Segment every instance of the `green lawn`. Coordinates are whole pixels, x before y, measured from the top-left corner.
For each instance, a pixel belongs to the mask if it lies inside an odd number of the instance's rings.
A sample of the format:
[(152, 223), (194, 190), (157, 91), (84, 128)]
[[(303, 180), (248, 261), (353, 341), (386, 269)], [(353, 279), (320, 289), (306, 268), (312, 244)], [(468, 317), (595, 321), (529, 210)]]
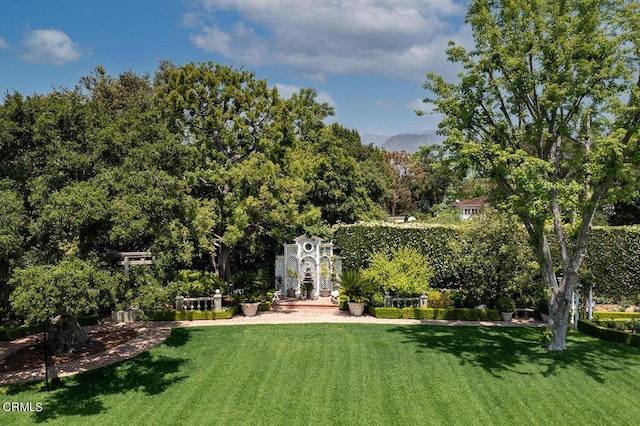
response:
[(39, 413), (0, 413), (0, 424), (27, 424), (31, 423), (113, 425), (135, 424), (252, 425), (314, 424), (375, 425), (407, 424), (460, 425), (531, 424), (636, 424), (640, 416), (640, 349), (602, 341), (577, 333), (570, 333), (567, 353), (549, 354), (540, 347), (541, 329), (335, 324), (300, 324), (291, 325), (224, 326), (175, 329), (166, 343), (132, 360), (63, 380), (49, 395), (40, 389), (42, 384), (18, 385), (2, 388), (2, 402), (43, 402), (43, 411)]

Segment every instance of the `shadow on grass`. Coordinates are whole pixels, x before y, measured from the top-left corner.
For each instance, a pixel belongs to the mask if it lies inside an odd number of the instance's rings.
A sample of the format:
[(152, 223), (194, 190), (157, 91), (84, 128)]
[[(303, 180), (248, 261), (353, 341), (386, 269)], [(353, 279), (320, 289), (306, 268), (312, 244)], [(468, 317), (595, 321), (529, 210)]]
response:
[[(109, 408), (104, 406), (102, 397), (108, 395), (122, 394), (130, 392), (140, 392), (146, 395), (154, 395), (162, 393), (171, 386), (183, 380), (185, 376), (181, 374), (181, 367), (188, 362), (188, 359), (170, 357), (158, 354), (154, 350), (139, 355), (129, 360), (93, 370), (67, 378), (55, 380), (50, 386), (51, 391), (45, 403), (45, 409), (41, 412), (33, 414), (34, 422), (41, 423), (60, 417), (73, 416), (90, 416), (106, 412)], [(180, 328), (172, 329), (171, 335), (163, 344), (172, 347), (182, 346), (190, 340), (190, 330)], [(17, 389), (24, 385), (14, 385)]]
[[(410, 342), (417, 344), (421, 351), (439, 351), (454, 355), (459, 359), (461, 365), (467, 364), (479, 367), (498, 378), (506, 371), (522, 374), (541, 374), (549, 377), (564, 368), (577, 368), (597, 382), (605, 382), (607, 372), (619, 370), (640, 365), (640, 352), (638, 348), (598, 340), (580, 333), (571, 331), (567, 339), (567, 350), (560, 352), (549, 352), (541, 345), (543, 329), (533, 328), (459, 327), (417, 326), (401, 326), (392, 328), (389, 332), (400, 333)], [(538, 367), (532, 369), (531, 364)]]

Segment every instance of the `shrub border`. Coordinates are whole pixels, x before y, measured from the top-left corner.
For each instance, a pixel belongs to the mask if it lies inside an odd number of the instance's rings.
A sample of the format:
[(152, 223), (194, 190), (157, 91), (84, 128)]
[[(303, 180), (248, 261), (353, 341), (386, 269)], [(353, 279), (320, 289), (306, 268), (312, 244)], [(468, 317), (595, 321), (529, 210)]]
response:
[(230, 319), (235, 314), (239, 311), (237, 306), (230, 306), (220, 311), (200, 311), (196, 310), (192, 311), (155, 311), (146, 313), (147, 319), (151, 321), (187, 321), (210, 320)]
[(640, 346), (640, 335), (618, 330), (615, 330), (600, 326), (591, 321), (580, 319), (578, 322), (578, 330), (586, 334), (605, 340), (633, 346)]
[(620, 319), (629, 319), (640, 318), (640, 312), (620, 312), (598, 311), (594, 311), (593, 314), (593, 318), (601, 320)]
[(398, 319), (424, 319), (447, 320), (477, 321), (481, 320), (496, 321), (500, 321), (500, 314), (497, 310), (489, 309), (486, 310), (465, 308), (393, 308), (375, 307), (369, 306), (366, 311), (371, 315), (377, 318)]

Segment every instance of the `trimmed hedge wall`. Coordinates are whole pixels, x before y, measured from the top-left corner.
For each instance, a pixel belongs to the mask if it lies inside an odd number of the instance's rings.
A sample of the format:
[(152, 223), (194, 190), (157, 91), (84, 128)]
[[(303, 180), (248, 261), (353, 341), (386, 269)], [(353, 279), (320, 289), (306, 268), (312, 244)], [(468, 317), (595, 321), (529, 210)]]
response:
[(221, 311), (157, 311), (146, 314), (148, 319), (151, 321), (183, 321), (208, 320), (229, 319), (238, 312), (238, 308), (235, 306), (230, 306)]
[(373, 307), (369, 306), (367, 312), (371, 315), (377, 318), (404, 319), (425, 319), (448, 320), (477, 321), (482, 320), (497, 321), (501, 318), (500, 313), (496, 310), (483, 310), (477, 309), (455, 308), (448, 309), (442, 308), (391, 308)]
[(371, 254), (375, 252), (390, 252), (391, 248), (411, 247), (428, 256), (430, 264), (434, 271), (431, 287), (438, 288), (446, 287), (446, 283), (457, 280), (456, 263), (457, 254), (448, 242), (460, 240), (461, 236), (460, 226), (452, 225), (426, 225), (398, 226), (390, 224), (374, 223), (343, 226), (337, 228), (334, 233), (334, 244), (336, 249), (340, 250), (343, 261), (343, 269), (361, 269), (365, 267)]
[[(371, 253), (376, 251), (387, 252), (392, 248), (413, 247), (428, 257), (434, 270), (434, 276), (431, 282), (431, 288), (455, 288), (465, 284), (464, 273), (461, 269), (462, 260), (460, 248), (467, 244), (473, 245), (473, 241), (469, 241), (468, 225), (417, 224), (399, 225), (378, 222), (352, 225), (344, 225), (335, 229), (333, 237), (335, 246), (343, 258), (343, 269), (361, 269), (365, 267)], [(640, 303), (640, 225), (617, 227), (593, 227), (587, 245), (585, 259), (580, 272), (580, 280), (585, 284), (593, 284), (596, 296), (616, 300), (627, 300)], [(471, 265), (466, 268), (473, 272), (475, 266)], [(583, 285), (582, 289), (588, 290), (588, 285)], [(522, 238), (527, 238), (524, 232)]]
[(583, 267), (580, 274), (583, 281), (594, 284), (594, 293), (599, 297), (620, 301), (626, 299), (633, 301), (640, 301), (640, 226), (625, 226), (621, 227), (594, 227), (588, 240)]
[(604, 340), (621, 343), (634, 346), (640, 346), (640, 335), (617, 330), (615, 330), (600, 326), (588, 320), (578, 320), (578, 330), (582, 332)]
[(602, 320), (619, 319), (627, 319), (640, 318), (640, 312), (615, 312), (601, 311), (593, 312), (593, 318)]

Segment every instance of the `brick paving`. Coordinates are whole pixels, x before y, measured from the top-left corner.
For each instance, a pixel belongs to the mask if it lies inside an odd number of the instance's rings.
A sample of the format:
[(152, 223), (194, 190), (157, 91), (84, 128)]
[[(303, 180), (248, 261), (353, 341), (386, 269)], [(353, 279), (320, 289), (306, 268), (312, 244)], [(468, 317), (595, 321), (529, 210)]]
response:
[[(139, 335), (126, 343), (101, 353), (89, 356), (83, 359), (49, 367), (49, 378), (64, 377), (111, 364), (131, 358), (160, 344), (168, 338), (173, 327), (240, 325), (308, 323), (392, 324), (405, 325), (483, 326), (506, 327), (545, 327), (546, 323), (531, 319), (515, 319), (510, 322), (430, 320), (386, 319), (381, 319), (366, 315), (359, 317), (350, 316), (348, 311), (340, 311), (335, 304), (331, 304), (329, 301), (320, 299), (315, 301), (285, 301), (268, 312), (260, 312), (254, 317), (245, 317), (240, 314), (225, 320), (214, 320), (134, 323)], [(43, 368), (0, 374), (0, 385), (38, 381), (45, 379), (45, 369)], [(0, 361), (21, 348), (34, 344), (40, 336), (34, 335), (8, 342), (0, 342)]]

